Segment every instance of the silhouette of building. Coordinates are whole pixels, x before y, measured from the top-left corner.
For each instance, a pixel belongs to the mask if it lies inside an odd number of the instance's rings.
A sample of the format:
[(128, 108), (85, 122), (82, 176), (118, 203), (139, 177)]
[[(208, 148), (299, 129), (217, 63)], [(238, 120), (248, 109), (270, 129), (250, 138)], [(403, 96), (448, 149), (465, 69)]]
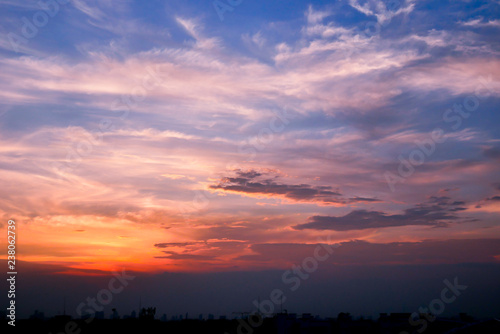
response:
[(116, 309), (117, 308), (113, 308), (112, 310), (112, 314), (110, 315), (110, 319), (116, 320), (120, 319), (120, 317)]
[(95, 319), (99, 319), (100, 320), (104, 319), (105, 315), (104, 317), (104, 312), (102, 311), (97, 311), (99, 312), (95, 312)]
[(135, 310), (133, 310), (130, 315), (125, 315), (124, 314), (123, 319), (135, 319), (137, 318)]
[(154, 320), (155, 318), (156, 311), (156, 307), (149, 307), (147, 308), (143, 308), (140, 310), (139, 319), (142, 320)]
[(35, 320), (44, 320), (45, 318), (44, 313), (42, 312), (40, 312), (37, 310), (36, 309), (32, 315), (30, 315), (29, 319), (33, 320), (37, 319)]

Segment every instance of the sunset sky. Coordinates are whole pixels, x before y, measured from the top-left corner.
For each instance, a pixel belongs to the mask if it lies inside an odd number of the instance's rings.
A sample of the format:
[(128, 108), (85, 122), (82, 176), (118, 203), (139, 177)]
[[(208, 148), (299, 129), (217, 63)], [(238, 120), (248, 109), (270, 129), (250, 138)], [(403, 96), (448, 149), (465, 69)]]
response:
[[(18, 259), (30, 265), (54, 268), (54, 274), (101, 275), (124, 269), (149, 274), (283, 271), (313, 254), (316, 243), (339, 244), (338, 255), (322, 264), (330, 269), (336, 266), (413, 266), (474, 264), (500, 265), (500, 1), (436, 0), (244, 1), (234, 6), (221, 2), (192, 0), (146, 1), (77, 0), (53, 2), (46, 15), (35, 1), (0, 0), (0, 219), (0, 228), (5, 235), (7, 220), (15, 219), (18, 231)], [(437, 286), (452, 274), (436, 278)]]

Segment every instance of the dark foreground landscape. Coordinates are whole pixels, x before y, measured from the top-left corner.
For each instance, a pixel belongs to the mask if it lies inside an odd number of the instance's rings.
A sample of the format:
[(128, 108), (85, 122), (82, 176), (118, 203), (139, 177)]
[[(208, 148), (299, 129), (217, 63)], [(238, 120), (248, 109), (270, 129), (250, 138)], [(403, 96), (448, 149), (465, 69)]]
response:
[(435, 318), (428, 314), (421, 314), (419, 318), (413, 319), (410, 324), (410, 313), (381, 314), (378, 320), (352, 319), (350, 315), (345, 313), (339, 314), (337, 318), (330, 318), (324, 319), (307, 314), (300, 315), (281, 313), (270, 317), (262, 318), (258, 315), (231, 320), (223, 319), (198, 320), (188, 319), (173, 321), (161, 321), (157, 319), (72, 319), (68, 316), (58, 316), (47, 320), (35, 319), (18, 320), (15, 327), (9, 326), (5, 320), (3, 327), (9, 327), (6, 332), (69, 334), (91, 333), (95, 334), (108, 333), (186, 333), (229, 334), (276, 333), (280, 334), (291, 333), (303, 334), (310, 333), (375, 333), (392, 334), (421, 333), (432, 334), (453, 333), (496, 334), (500, 333), (500, 321), (495, 319), (488, 319), (478, 320), (463, 314), (453, 318)]

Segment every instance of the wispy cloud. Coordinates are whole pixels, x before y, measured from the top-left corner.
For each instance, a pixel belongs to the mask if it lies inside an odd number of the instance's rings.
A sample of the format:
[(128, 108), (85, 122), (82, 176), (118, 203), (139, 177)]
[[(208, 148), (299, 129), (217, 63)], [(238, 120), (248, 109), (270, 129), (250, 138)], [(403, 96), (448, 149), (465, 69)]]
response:
[(486, 20), (482, 17), (477, 17), (479, 18), (471, 19), (469, 20), (464, 22), (460, 22), (461, 25), (471, 27), (493, 27), (500, 28), (500, 20), (496, 19), (492, 20)]
[(415, 0), (404, 0), (403, 3), (399, 2), (389, 2), (389, 5), (396, 8), (388, 8), (385, 1), (377, 0), (373, 0), (365, 1), (362, 5), (359, 0), (349, 0), (349, 5), (351, 6), (360, 12), (368, 16), (375, 16), (380, 24), (384, 24), (388, 21), (394, 17), (401, 14), (406, 14), (410, 13), (414, 10), (415, 4)]

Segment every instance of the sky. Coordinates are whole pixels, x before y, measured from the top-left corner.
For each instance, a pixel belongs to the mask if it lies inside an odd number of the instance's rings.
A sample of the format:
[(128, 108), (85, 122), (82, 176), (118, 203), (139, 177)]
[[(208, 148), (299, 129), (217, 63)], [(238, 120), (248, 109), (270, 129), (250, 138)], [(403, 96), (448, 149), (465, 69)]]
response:
[[(453, 280), (460, 272), (477, 286), (461, 306), (487, 305), (490, 312), (500, 314), (499, 293), (494, 278), (500, 278), (500, 40), (500, 1), (443, 0), (237, 1), (171, 1), (51, 0), (47, 2), (0, 0), (0, 228), (6, 235), (8, 219), (16, 220), (18, 257), (26, 270), (25, 296), (44, 287), (57, 291), (56, 281), (69, 288), (77, 281), (102, 286), (112, 271), (130, 270), (151, 283), (140, 285), (158, 287), (173, 281), (181, 291), (215, 276), (213, 290), (228, 288), (220, 295), (235, 297), (229, 291), (244, 283), (251, 291), (254, 277), (263, 277), (272, 287), (285, 271), (313, 256), (318, 245), (335, 245), (335, 254), (318, 264), (317, 295), (333, 281), (341, 291), (358, 291), (351, 283), (373, 275), (373, 301), (387, 293), (387, 278), (403, 292), (408, 281), (416, 288), (403, 302), (391, 299), (384, 308), (413, 310), (423, 295), (417, 291), (435, 287), (437, 297), (445, 279)], [(254, 293), (221, 309), (250, 308)], [(355, 312), (374, 312), (360, 301), (351, 303)], [(184, 309), (209, 312), (194, 300)], [(135, 287), (129, 291), (131, 300), (147, 292)], [(294, 304), (317, 307), (303, 295)], [(478, 287), (486, 272), (491, 280)], [(205, 293), (204, 304), (214, 297)]]

